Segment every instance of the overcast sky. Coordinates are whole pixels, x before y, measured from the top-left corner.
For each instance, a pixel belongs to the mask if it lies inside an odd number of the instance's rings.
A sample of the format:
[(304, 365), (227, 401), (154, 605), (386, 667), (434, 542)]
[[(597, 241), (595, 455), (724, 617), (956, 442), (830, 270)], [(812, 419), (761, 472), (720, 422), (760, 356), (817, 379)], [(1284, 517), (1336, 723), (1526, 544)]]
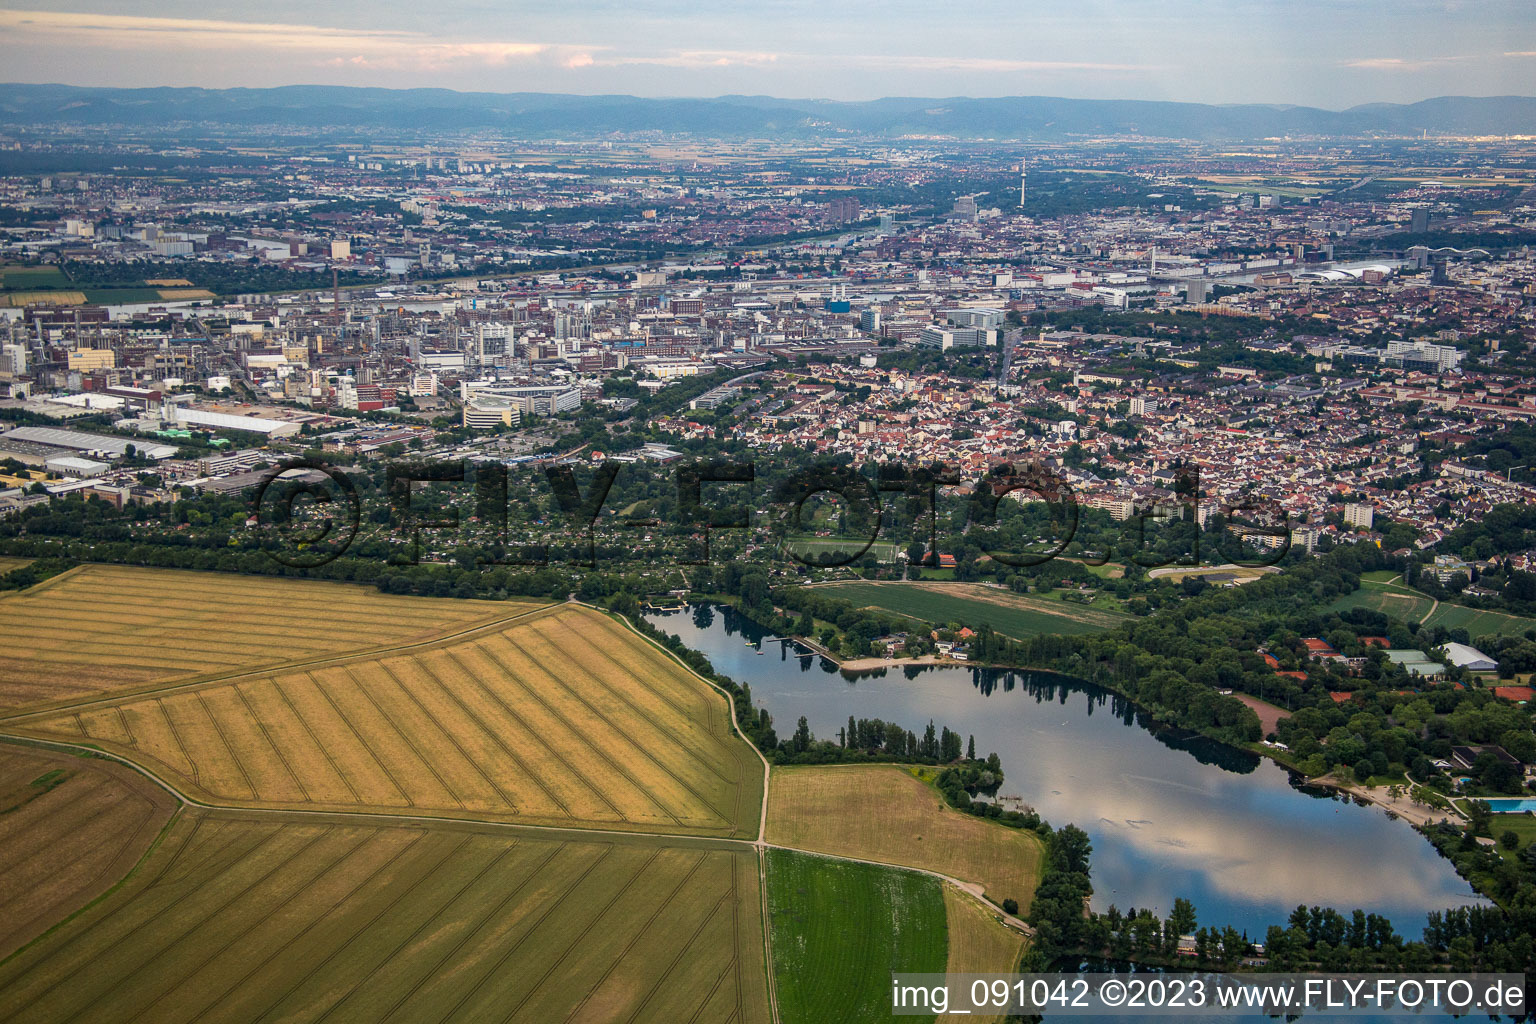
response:
[(675, 0), (352, 0), (233, 2), (226, 0), (30, 0), (26, 8), (0, 8), (0, 80), (91, 85), (261, 86), (319, 84), (706, 97), (731, 93), (846, 99), (907, 96), (1043, 95), (1307, 104), (1335, 109), (1375, 101), (1411, 102), (1437, 95), (1536, 94), (1536, 0), (952, 0)]

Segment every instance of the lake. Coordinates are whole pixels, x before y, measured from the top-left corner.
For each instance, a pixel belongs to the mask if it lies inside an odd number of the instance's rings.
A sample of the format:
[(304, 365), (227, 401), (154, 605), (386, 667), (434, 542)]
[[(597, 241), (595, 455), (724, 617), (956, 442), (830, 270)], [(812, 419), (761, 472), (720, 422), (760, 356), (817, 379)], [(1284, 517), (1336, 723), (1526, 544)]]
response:
[(962, 667), (889, 669), (879, 676), (849, 679), (825, 658), (797, 655), (729, 608), (700, 607), (647, 614), (651, 622), (707, 656), (718, 671), (750, 686), (755, 701), (769, 709), (780, 737), (789, 736), (802, 714), (818, 738), (834, 738), (850, 716), (895, 721), (920, 735), (929, 720), (975, 738), (978, 755), (998, 752), (1007, 778), (999, 793), (1019, 796), (1055, 826), (1073, 822), (1093, 837), (1094, 909), (1145, 907), (1165, 916), (1177, 895), (1193, 900), (1202, 924), (1234, 926), (1260, 942), (1269, 923), (1281, 923), (1299, 903), (1334, 906), (1346, 913), (1357, 907), (1388, 916), (1405, 937), (1418, 938), (1428, 911), (1480, 901), (1423, 837), (1384, 811), (1294, 784), (1290, 772), (1255, 755), (1157, 726), (1126, 701), (1097, 686), (1051, 674), (1003, 672)]

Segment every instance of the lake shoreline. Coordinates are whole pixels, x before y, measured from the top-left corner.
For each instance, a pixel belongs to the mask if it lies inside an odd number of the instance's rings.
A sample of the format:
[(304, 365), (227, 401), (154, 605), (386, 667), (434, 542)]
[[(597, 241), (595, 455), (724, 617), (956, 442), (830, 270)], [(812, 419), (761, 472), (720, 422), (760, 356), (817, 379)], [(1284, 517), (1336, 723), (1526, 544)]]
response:
[[(1339, 801), (1343, 789), (1317, 784), (1260, 746), (1222, 741), (1160, 718), (1107, 681), (1056, 669), (926, 657), (823, 660), (772, 644), (774, 657), (764, 659), (754, 647), (776, 634), (726, 601), (690, 602), (692, 615), (676, 612), (645, 617), (709, 659), (717, 670), (751, 687), (755, 705), (788, 722), (806, 716), (816, 736), (834, 736), (849, 717), (876, 717), (888, 722), (935, 721), (975, 737), (978, 748), (997, 750), (1010, 766), (1010, 785), (1047, 820), (1087, 825), (1107, 860), (1096, 885), (1106, 902), (1166, 907), (1175, 895), (1193, 899), (1212, 919), (1261, 930), (1293, 910), (1297, 901), (1368, 906), (1412, 929), (1427, 911), (1484, 902), (1421, 835), (1411, 835), (1388, 818), (1365, 812), (1367, 802), (1394, 811), (1382, 798)], [(1352, 850), (1351, 863), (1364, 864), (1386, 851), (1414, 881), (1388, 885), (1366, 876), (1340, 890), (1336, 871), (1323, 867), (1318, 843), (1294, 842), (1298, 830), (1313, 828), (1336, 851)], [(1281, 852), (1313, 876), (1334, 879), (1327, 885), (1303, 884), (1277, 901), (1267, 864)], [(986, 698), (1017, 687), (1035, 699), (989, 706)], [(965, 686), (952, 692), (916, 681), (931, 672)], [(1130, 755), (1138, 753), (1101, 785), (1088, 781)], [(1089, 703), (1066, 712), (1067, 694), (1084, 690)], [(883, 676), (894, 685), (865, 685), (860, 676)], [(1150, 741), (1119, 733), (1109, 723), (1126, 726)], [(1268, 761), (1286, 770), (1284, 776), (1261, 767)]]

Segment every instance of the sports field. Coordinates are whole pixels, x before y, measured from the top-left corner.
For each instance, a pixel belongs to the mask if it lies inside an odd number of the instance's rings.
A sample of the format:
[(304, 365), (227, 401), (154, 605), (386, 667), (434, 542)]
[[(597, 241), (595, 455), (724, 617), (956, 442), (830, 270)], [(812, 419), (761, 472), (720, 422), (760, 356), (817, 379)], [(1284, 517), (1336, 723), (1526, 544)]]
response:
[(1430, 597), (1400, 584), (1367, 578), (1362, 580), (1361, 588), (1336, 600), (1329, 606), (1329, 610), (1344, 610), (1354, 608), (1366, 608), (1408, 621), (1419, 622), (1427, 627), (1442, 626), (1447, 629), (1465, 628), (1473, 639), (1491, 635), (1520, 635), (1536, 626), (1536, 619), (1496, 611), (1475, 609), (1444, 601), (1438, 604)]
[(1269, 567), (1247, 567), (1232, 565), (1201, 567), (1183, 569), (1177, 568), (1159, 568), (1150, 570), (1147, 575), (1151, 578), (1180, 582), (1191, 577), (1202, 577), (1214, 575), (1232, 576), (1238, 582), (1245, 582), (1260, 578), (1267, 573), (1280, 571)]
[(536, 603), (436, 599), (382, 594), (371, 588), (335, 583), (99, 565), (76, 568), (28, 589), (0, 595), (0, 710), (46, 704), (163, 681), (227, 673), (328, 655), (413, 642), (509, 617), (536, 607)]
[(1026, 913), (1039, 879), (1042, 846), (1032, 833), (999, 825), (947, 807), (938, 793), (902, 767), (887, 765), (776, 767), (770, 780), (767, 841), (794, 848), (925, 869), (984, 886), (988, 897), (998, 904), (1012, 897)]
[(1380, 581), (1362, 580), (1361, 588), (1337, 599), (1328, 607), (1329, 611), (1341, 611), (1356, 608), (1365, 608), (1407, 621), (1420, 622), (1434, 606), (1433, 599), (1409, 588)]
[(848, 600), (857, 605), (909, 616), (934, 624), (957, 622), (973, 628), (986, 624), (997, 632), (1016, 638), (1047, 634), (1078, 634), (1098, 632), (1117, 626), (1128, 618), (1122, 613), (1021, 595), (1002, 589), (975, 584), (957, 583), (904, 582), (900, 583), (838, 583), (816, 588), (819, 593)]
[(1424, 623), (1428, 626), (1443, 626), (1447, 629), (1466, 628), (1473, 639), (1490, 635), (1520, 635), (1536, 627), (1536, 619), (1489, 610), (1480, 610), (1442, 602)]
[(4, 745), (0, 747), (0, 957), (5, 956), (116, 883), (147, 850), (178, 805), (170, 795), (128, 769), (112, 763)]
[(761, 1024), (769, 1019), (756, 859), (749, 849), (630, 840), (566, 842), (471, 828), (415, 828), (245, 820), (235, 816), (188, 814), (124, 887), (0, 966), (0, 1007), (8, 1021), (156, 1022), (289, 1020), (390, 1021), (727, 1021)]
[[(1001, 924), (996, 917), (974, 900), (946, 885), (944, 889), (948, 938), (947, 973), (1013, 973), (1017, 971), (1024, 946), (1024, 938), (1020, 933)], [(970, 1013), (940, 1015), (937, 1020), (942, 1024), (961, 1021), (994, 1023), (1004, 1020), (1003, 1015), (983, 1015)]]
[(756, 837), (762, 764), (744, 741), (731, 735), (727, 700), (611, 617), (568, 604), (456, 638), (383, 655), (363, 655), (292, 670), (256, 674), (101, 702), (12, 723), (22, 735), (89, 743), (143, 764), (195, 799), (224, 806), (380, 811), (553, 825), (578, 825), (660, 832)]
[[(831, 860), (797, 852), (770, 849), (767, 854), (768, 901), (771, 921), (774, 977), (782, 1024), (852, 1024), (891, 1020), (891, 972), (943, 973), (947, 963), (947, 931), (945, 901), (939, 881), (929, 876), (872, 865)], [(932, 1015), (899, 1018), (914, 1021), (933, 1020)]]

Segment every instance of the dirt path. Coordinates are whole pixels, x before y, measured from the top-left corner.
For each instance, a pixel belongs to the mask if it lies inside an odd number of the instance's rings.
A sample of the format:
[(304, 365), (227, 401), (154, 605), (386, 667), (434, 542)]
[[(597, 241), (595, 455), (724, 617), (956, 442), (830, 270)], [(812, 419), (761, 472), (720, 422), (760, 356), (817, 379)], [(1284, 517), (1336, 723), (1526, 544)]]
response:
[(1233, 692), (1232, 696), (1251, 709), (1258, 715), (1261, 725), (1262, 735), (1267, 736), (1274, 732), (1279, 722), (1291, 716), (1291, 712), (1246, 693)]

